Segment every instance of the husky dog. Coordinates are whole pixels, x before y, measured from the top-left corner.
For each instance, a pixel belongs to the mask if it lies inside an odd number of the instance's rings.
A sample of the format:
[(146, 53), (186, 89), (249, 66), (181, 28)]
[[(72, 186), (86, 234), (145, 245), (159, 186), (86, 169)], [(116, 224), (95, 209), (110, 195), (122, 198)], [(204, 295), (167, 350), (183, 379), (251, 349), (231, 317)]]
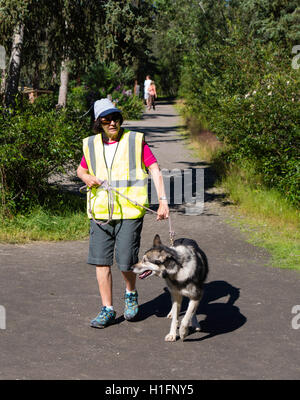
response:
[(172, 319), (170, 331), (165, 337), (165, 341), (176, 341), (176, 333), (178, 322), (178, 318), (183, 295), (190, 299), (186, 313), (182, 320), (179, 330), (179, 334), (182, 341), (187, 336), (190, 322), (196, 330), (201, 330), (195, 314), (203, 293), (203, 285), (208, 273), (208, 264), (206, 256), (194, 240), (183, 238), (175, 240), (172, 247), (163, 246), (159, 235), (155, 235), (153, 243), (153, 247), (145, 253), (141, 261), (132, 266), (132, 272), (139, 274), (139, 278), (143, 279), (152, 275), (156, 275), (165, 279), (171, 294), (172, 300), (172, 307), (168, 317)]

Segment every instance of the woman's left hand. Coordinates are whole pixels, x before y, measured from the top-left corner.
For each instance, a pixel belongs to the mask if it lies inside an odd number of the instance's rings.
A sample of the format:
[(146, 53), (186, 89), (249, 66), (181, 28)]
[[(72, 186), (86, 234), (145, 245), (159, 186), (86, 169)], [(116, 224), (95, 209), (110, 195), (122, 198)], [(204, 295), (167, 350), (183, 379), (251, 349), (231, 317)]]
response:
[(159, 207), (157, 211), (157, 220), (160, 220), (165, 219), (169, 217), (169, 209), (167, 200), (163, 200), (159, 202)]

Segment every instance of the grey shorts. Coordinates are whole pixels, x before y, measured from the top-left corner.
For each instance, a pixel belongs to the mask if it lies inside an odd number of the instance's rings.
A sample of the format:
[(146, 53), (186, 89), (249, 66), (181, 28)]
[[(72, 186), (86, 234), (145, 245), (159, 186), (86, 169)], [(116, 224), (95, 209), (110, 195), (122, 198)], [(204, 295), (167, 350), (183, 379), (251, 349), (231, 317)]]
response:
[(92, 219), (90, 225), (89, 252), (87, 264), (96, 265), (113, 265), (114, 255), (114, 251), (117, 264), (121, 271), (128, 271), (132, 265), (138, 262), (138, 256), (140, 244), (140, 240), (143, 223), (143, 218), (136, 219), (112, 220), (110, 223), (103, 226), (97, 225)]

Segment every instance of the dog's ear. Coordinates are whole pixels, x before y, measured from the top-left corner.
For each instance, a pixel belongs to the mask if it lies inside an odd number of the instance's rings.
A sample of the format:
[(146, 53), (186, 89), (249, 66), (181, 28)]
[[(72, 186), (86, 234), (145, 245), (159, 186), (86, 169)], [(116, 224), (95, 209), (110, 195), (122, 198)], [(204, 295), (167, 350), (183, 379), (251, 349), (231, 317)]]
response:
[(162, 243), (159, 235), (157, 233), (154, 238), (153, 245), (153, 247), (158, 247), (162, 245)]

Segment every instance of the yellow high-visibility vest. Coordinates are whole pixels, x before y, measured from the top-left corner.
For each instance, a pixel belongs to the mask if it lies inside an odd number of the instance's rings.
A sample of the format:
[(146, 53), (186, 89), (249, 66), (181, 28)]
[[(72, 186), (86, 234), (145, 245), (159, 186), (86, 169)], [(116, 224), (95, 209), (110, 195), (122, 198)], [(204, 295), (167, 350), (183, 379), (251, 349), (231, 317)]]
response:
[[(90, 174), (95, 176), (101, 180), (107, 180), (111, 187), (115, 189), (122, 194), (144, 206), (148, 207), (148, 175), (145, 167), (142, 162), (142, 154), (144, 134), (139, 132), (132, 132), (125, 129), (118, 143), (111, 168), (107, 168), (104, 152), (104, 147), (101, 134), (94, 135), (83, 139), (83, 152), (88, 168)], [(136, 205), (114, 192), (114, 207), (112, 219), (133, 219), (140, 218), (145, 214), (146, 210)], [(109, 219), (109, 201), (108, 192), (100, 187), (91, 189), (91, 201), (93, 217), (96, 219)], [(87, 206), (87, 213), (90, 220), (92, 216), (89, 210), (89, 206)]]

